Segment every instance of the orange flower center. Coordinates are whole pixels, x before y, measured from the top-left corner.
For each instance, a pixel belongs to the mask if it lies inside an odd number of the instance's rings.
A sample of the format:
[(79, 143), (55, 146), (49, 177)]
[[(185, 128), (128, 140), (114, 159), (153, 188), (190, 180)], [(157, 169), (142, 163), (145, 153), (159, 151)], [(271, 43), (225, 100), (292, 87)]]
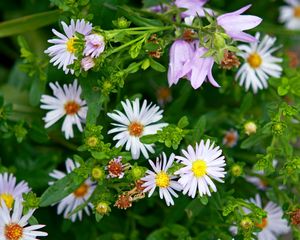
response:
[(120, 176), (123, 172), (123, 168), (122, 164), (113, 160), (112, 159), (109, 163), (108, 168), (109, 173), (116, 176)]
[(12, 223), (13, 224), (6, 225), (4, 230), (4, 234), (7, 240), (20, 240), (23, 235), (23, 229), (20, 225)]
[(129, 134), (132, 136), (139, 137), (141, 136), (143, 131), (144, 127), (143, 125), (137, 122), (132, 122), (128, 127)]
[(294, 8), (294, 15), (295, 17), (300, 18), (300, 6), (298, 6)]
[(76, 114), (79, 110), (80, 109), (80, 105), (74, 101), (71, 101), (67, 102), (64, 106), (65, 110), (67, 115), (72, 115)]
[(262, 59), (258, 53), (253, 53), (248, 57), (247, 61), (252, 68), (258, 68), (262, 63)]
[(74, 191), (74, 193), (75, 197), (80, 198), (84, 197), (87, 193), (89, 189), (89, 186), (87, 184), (83, 183), (79, 188)]
[(268, 223), (267, 218), (263, 218), (261, 223), (256, 223), (256, 226), (261, 229), (264, 229), (267, 225)]

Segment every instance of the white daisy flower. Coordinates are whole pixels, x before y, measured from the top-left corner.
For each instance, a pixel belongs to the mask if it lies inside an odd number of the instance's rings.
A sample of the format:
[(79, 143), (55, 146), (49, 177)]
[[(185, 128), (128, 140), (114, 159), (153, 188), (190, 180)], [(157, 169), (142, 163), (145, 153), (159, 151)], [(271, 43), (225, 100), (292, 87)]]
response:
[(259, 42), (260, 34), (261, 33), (257, 33), (255, 37), (258, 41), (250, 43), (250, 45), (243, 44), (237, 47), (242, 51), (236, 54), (240, 56), (245, 60), (245, 62), (238, 71), (236, 77), (239, 81), (240, 85), (245, 85), (245, 89), (248, 91), (249, 88), (252, 87), (254, 93), (257, 93), (258, 89), (263, 89), (268, 87), (268, 80), (270, 76), (273, 77), (278, 78), (281, 76), (282, 68), (278, 63), (282, 62), (282, 59), (271, 55), (274, 52), (280, 47), (273, 47), (276, 40), (276, 37), (271, 37), (267, 35)]
[[(63, 199), (62, 199), (58, 205), (57, 213), (59, 214), (63, 213), (64, 217), (67, 218), (71, 217), (70, 218), (72, 222), (76, 221), (77, 216), (80, 220), (82, 220), (83, 210), (80, 210), (70, 216), (69, 215), (79, 206), (86, 203), (89, 199), (94, 191), (96, 187), (90, 179), (87, 179), (82, 183), (80, 187)], [(71, 173), (74, 169), (79, 167), (80, 165), (79, 163), (75, 162), (68, 158), (66, 161), (66, 166), (67, 174)], [(57, 180), (62, 178), (66, 176), (66, 174), (58, 170), (55, 170), (49, 174), (51, 177), (57, 179)], [(93, 208), (93, 204), (89, 202), (84, 208), (85, 213), (90, 216), (90, 212), (89, 208)], [(49, 182), (49, 186), (53, 184), (53, 182)]]
[(45, 232), (35, 230), (37, 230), (44, 227), (46, 225), (34, 225), (28, 226), (28, 221), (34, 213), (34, 209), (28, 211), (28, 213), (22, 216), (23, 207), (22, 203), (20, 199), (16, 199), (12, 215), (10, 214), (10, 210), (4, 203), (2, 200), (2, 208), (0, 208), (0, 239), (3, 240), (38, 240), (37, 237), (43, 237), (49, 235)]
[[(250, 202), (254, 203), (257, 206), (261, 208), (267, 213), (267, 217), (263, 219), (261, 223), (257, 223), (256, 226), (261, 229), (261, 231), (257, 233), (258, 240), (277, 240), (278, 236), (289, 232), (290, 231), (290, 227), (288, 226), (288, 222), (287, 220), (282, 218), (283, 216), (283, 212), (281, 208), (276, 204), (272, 202), (268, 202), (266, 206), (263, 209), (261, 198), (259, 194), (256, 194), (255, 199), (250, 199)], [(246, 213), (246, 214), (251, 212), (250, 210), (246, 209), (244, 209)]]
[(205, 142), (201, 139), (200, 144), (196, 143), (196, 148), (194, 149), (190, 144), (186, 150), (182, 150), (183, 156), (176, 156), (175, 158), (181, 161), (185, 166), (174, 173), (180, 175), (180, 179), (178, 181), (183, 187), (183, 194), (187, 194), (193, 198), (195, 197), (198, 189), (198, 193), (202, 196), (206, 194), (211, 196), (211, 190), (215, 192), (218, 190), (215, 185), (211, 179), (214, 179), (220, 182), (223, 182), (222, 177), (223, 179), (226, 173), (224, 170), (225, 163), (224, 156), (222, 156), (222, 151), (218, 146), (214, 148), (214, 143), (211, 144), (209, 139)]
[(54, 29), (52, 31), (58, 38), (48, 40), (48, 42), (53, 44), (55, 44), (47, 49), (48, 50), (43, 51), (51, 57), (50, 63), (53, 63), (54, 66), (58, 65), (58, 70), (62, 67), (66, 74), (70, 71), (73, 75), (74, 70), (69, 69), (67, 65), (73, 64), (75, 59), (77, 59), (75, 55), (76, 50), (74, 45), (76, 38), (75, 34), (76, 32), (86, 36), (90, 34), (92, 30), (92, 24), (83, 20), (76, 20), (76, 24), (72, 18), (70, 25), (68, 26), (65, 22), (61, 22), (65, 35), (59, 32)]
[(144, 136), (158, 133), (156, 132), (169, 124), (165, 123), (155, 123), (162, 119), (163, 110), (159, 110), (159, 107), (150, 103), (148, 106), (146, 100), (144, 100), (141, 109), (140, 106), (140, 100), (136, 99), (133, 101), (129, 101), (128, 99), (124, 102), (122, 101), (121, 103), (125, 111), (125, 114), (115, 109), (115, 113), (108, 113), (108, 116), (114, 120), (119, 123), (111, 123), (116, 127), (110, 130), (107, 134), (115, 133), (119, 133), (114, 136), (113, 140), (118, 140), (116, 147), (124, 146), (126, 144), (125, 148), (127, 151), (131, 150), (132, 158), (137, 160), (140, 156), (141, 151), (145, 158), (149, 158), (148, 151), (154, 154), (153, 144), (145, 144), (140, 141), (140, 137)]
[(73, 125), (76, 125), (81, 133), (83, 130), (81, 123), (86, 121), (87, 110), (86, 101), (81, 99), (80, 97), (82, 90), (80, 85), (78, 85), (76, 78), (73, 83), (68, 85), (64, 84), (62, 89), (58, 82), (49, 84), (53, 91), (54, 97), (47, 95), (42, 95), (41, 100), (42, 105), (41, 106), (42, 109), (50, 110), (43, 119), (45, 122), (45, 129), (51, 126), (55, 123), (61, 118), (65, 116), (62, 127), (62, 130), (65, 134), (66, 139), (74, 138)]
[(286, 28), (294, 30), (300, 29), (300, 1), (298, 0), (285, 0), (285, 1), (288, 5), (280, 7), (280, 12), (279, 21), (285, 24)]
[(3, 200), (8, 208), (9, 209), (11, 209), (15, 200), (18, 199), (22, 199), (22, 194), (24, 193), (28, 193), (30, 190), (27, 183), (28, 182), (22, 181), (20, 183), (16, 184), (16, 179), (12, 174), (4, 173), (0, 175), (0, 207), (2, 206), (1, 204), (1, 200)]
[(175, 155), (172, 153), (168, 161), (166, 155), (167, 154), (163, 153), (162, 155), (156, 159), (156, 165), (153, 161), (149, 160), (151, 166), (154, 171), (148, 170), (146, 172), (147, 175), (140, 179), (145, 182), (142, 187), (146, 188), (142, 191), (149, 192), (148, 197), (151, 197), (157, 186), (159, 189), (159, 194), (161, 199), (165, 199), (167, 206), (174, 205), (173, 196), (177, 198), (178, 196), (174, 190), (181, 191), (182, 189), (181, 185), (177, 181), (173, 180), (177, 177), (168, 173), (168, 170), (172, 165), (174, 161)]

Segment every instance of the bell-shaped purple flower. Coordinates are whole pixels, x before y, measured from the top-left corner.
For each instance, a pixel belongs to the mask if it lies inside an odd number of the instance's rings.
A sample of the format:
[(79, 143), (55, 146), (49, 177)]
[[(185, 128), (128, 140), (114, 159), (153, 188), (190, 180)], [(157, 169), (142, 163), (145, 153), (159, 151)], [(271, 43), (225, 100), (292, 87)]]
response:
[(193, 55), (193, 46), (189, 43), (183, 40), (175, 40), (170, 49), (170, 54), (169, 52), (170, 57), (168, 73), (168, 78), (169, 86), (174, 85), (172, 84), (177, 84), (178, 80), (186, 74), (182, 74), (182, 70), (185, 63), (191, 59)]
[[(192, 16), (196, 17), (197, 16), (204, 17), (205, 15), (205, 14), (203, 6), (208, 0), (175, 0), (175, 5), (179, 8), (183, 8), (188, 9), (180, 14), (183, 18)], [(206, 11), (211, 14), (213, 13), (212, 10), (208, 9), (205, 8), (205, 12)]]
[(257, 41), (256, 38), (248, 34), (243, 32), (244, 30), (248, 30), (253, 28), (260, 24), (262, 20), (262, 19), (256, 16), (250, 15), (240, 15), (243, 13), (251, 7), (251, 4), (248, 5), (234, 12), (228, 13), (222, 15), (217, 18), (218, 25), (222, 26), (227, 34), (232, 38), (235, 40), (237, 40), (245, 42), (253, 42)]
[(207, 80), (215, 87), (220, 87), (213, 77), (212, 73), (212, 69), (214, 62), (214, 61), (213, 57), (203, 57), (204, 54), (208, 51), (206, 48), (202, 47), (198, 47), (198, 43), (196, 42), (195, 44), (196, 48), (194, 52), (193, 57), (183, 65), (182, 74), (187, 77), (188, 80), (190, 80), (192, 87), (195, 89), (199, 88), (203, 83), (203, 82)]

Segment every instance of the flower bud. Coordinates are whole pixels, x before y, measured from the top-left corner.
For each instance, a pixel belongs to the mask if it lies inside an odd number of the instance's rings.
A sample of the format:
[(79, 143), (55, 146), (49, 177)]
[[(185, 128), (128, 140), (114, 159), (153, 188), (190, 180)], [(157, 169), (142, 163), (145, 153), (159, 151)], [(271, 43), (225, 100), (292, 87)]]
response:
[(99, 202), (97, 205), (96, 210), (99, 214), (104, 215), (108, 215), (111, 210), (111, 209), (108, 203), (106, 202)]
[(116, 27), (121, 29), (128, 28), (130, 26), (131, 22), (126, 19), (127, 18), (121, 17), (116, 20), (118, 21), (113, 21), (113, 23)]
[(97, 145), (99, 141), (97, 137), (96, 136), (92, 136), (86, 139), (86, 145), (87, 143), (88, 147), (92, 147), (92, 148), (97, 146)]
[(86, 71), (87, 71), (95, 66), (95, 64), (92, 58), (88, 56), (88, 57), (83, 58), (81, 61), (81, 66), (85, 72)]
[(232, 175), (236, 177), (238, 177), (242, 175), (243, 174), (243, 170), (242, 166), (238, 165), (239, 164), (234, 164), (231, 169)]
[(92, 175), (93, 179), (98, 180), (104, 179), (105, 178), (105, 174), (103, 169), (99, 167), (94, 167), (92, 170)]
[(242, 219), (240, 223), (240, 225), (244, 230), (248, 230), (252, 228), (254, 224), (253, 223), (251, 219), (247, 217), (246, 217)]
[(272, 126), (272, 131), (274, 135), (282, 135), (286, 127), (286, 125), (282, 122), (275, 122)]
[(257, 127), (257, 125), (252, 121), (250, 121), (244, 124), (244, 130), (247, 135), (250, 135), (256, 133)]
[(96, 58), (104, 51), (105, 47), (105, 41), (103, 36), (99, 34), (91, 34), (85, 37), (86, 42), (84, 52), (83, 52), (85, 56), (89, 56), (92, 58)]
[(143, 177), (145, 173), (145, 171), (143, 167), (137, 166), (133, 166), (131, 170), (131, 175), (134, 180), (135, 181), (136, 181)]

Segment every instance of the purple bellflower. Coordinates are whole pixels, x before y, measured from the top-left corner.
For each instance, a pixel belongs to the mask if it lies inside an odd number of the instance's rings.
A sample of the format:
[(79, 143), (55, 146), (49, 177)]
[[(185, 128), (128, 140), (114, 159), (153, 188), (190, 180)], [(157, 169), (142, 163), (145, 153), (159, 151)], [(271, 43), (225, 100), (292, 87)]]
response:
[(243, 32), (244, 30), (248, 30), (253, 28), (255, 27), (261, 23), (262, 19), (256, 16), (250, 15), (240, 15), (243, 13), (251, 7), (251, 4), (248, 5), (236, 11), (224, 14), (218, 17), (217, 18), (217, 24), (224, 28), (225, 31), (229, 36), (235, 40), (246, 42), (254, 42), (258, 40), (255, 37)]
[(193, 46), (189, 43), (183, 40), (177, 40), (171, 45), (169, 56), (170, 54), (170, 59), (168, 73), (168, 78), (169, 86), (174, 85), (172, 84), (177, 84), (180, 78), (184, 76), (184, 74), (182, 74), (182, 70), (185, 63), (191, 59), (193, 55)]

